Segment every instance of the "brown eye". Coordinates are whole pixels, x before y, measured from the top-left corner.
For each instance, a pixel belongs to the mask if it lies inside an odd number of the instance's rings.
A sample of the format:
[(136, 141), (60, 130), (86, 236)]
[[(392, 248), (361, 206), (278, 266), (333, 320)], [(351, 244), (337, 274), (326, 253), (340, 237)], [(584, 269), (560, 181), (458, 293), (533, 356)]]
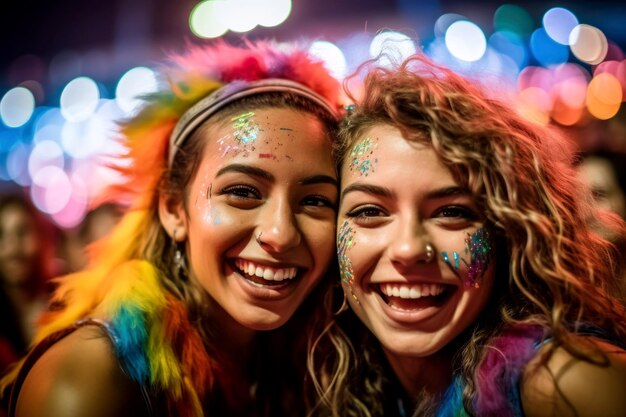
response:
[(261, 198), (259, 191), (252, 187), (243, 185), (239, 185), (235, 186), (229, 187), (222, 190), (221, 194), (228, 195), (236, 198), (245, 199), (257, 199)]

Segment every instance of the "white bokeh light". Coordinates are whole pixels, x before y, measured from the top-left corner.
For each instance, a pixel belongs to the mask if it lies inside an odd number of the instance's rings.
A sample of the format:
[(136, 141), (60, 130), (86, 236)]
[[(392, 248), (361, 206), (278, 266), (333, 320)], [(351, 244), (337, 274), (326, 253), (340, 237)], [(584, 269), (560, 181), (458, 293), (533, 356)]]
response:
[(475, 23), (465, 20), (455, 22), (448, 27), (445, 36), (445, 42), (446, 46), (452, 55), (461, 60), (471, 62), (479, 60), (485, 54), (487, 45), (486, 39), (482, 30)]
[(261, 1), (257, 1), (263, 5), (257, 17), (258, 24), (265, 27), (274, 27), (279, 25), (285, 21), (291, 13), (292, 5), (292, 0), (265, 0)]
[(0, 116), (5, 125), (13, 128), (21, 126), (29, 121), (35, 109), (35, 98), (31, 91), (24, 87), (15, 87), (6, 92), (0, 101)]
[(325, 65), (334, 77), (338, 79), (343, 79), (347, 73), (347, 65), (345, 57), (343, 53), (339, 47), (333, 43), (326, 41), (314, 41), (308, 51), (314, 56), (323, 61)]
[(129, 116), (134, 115), (145, 101), (140, 97), (150, 93), (156, 92), (158, 88), (158, 83), (154, 71), (149, 68), (140, 66), (131, 69), (124, 74), (120, 79), (116, 88), (116, 102), (120, 109)]
[(222, 17), (222, 9), (226, 6), (227, 0), (206, 0), (197, 4), (192, 10), (190, 14), (190, 28), (195, 35), (202, 38), (215, 38), (220, 36), (227, 32), (228, 28), (225, 23)]
[(65, 119), (71, 122), (79, 122), (88, 119), (94, 112), (98, 104), (100, 97), (100, 93), (97, 85), (95, 81), (88, 77), (78, 77), (69, 82), (65, 87), (61, 95), (60, 104), (61, 113)]
[(373, 38), (369, 48), (370, 56), (371, 58), (380, 57), (379, 64), (383, 66), (389, 66), (398, 64), (402, 62), (408, 57), (416, 52), (416, 48), (415, 44), (411, 38), (403, 33), (392, 31), (386, 31), (378, 34)]
[(224, 21), (226, 26), (231, 30), (240, 33), (247, 32), (257, 27), (259, 11), (263, 8), (263, 1), (247, 0), (231, 0), (226, 2), (224, 6), (221, 10), (221, 17)]

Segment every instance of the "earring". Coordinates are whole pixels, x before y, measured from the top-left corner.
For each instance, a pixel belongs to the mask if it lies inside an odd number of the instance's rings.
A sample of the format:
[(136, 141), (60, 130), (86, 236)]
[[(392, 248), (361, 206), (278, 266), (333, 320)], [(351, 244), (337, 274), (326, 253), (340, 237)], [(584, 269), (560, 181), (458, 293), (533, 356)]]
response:
[(184, 254), (175, 238), (177, 230), (177, 228), (173, 233), (172, 239), (175, 250), (174, 256), (175, 276), (179, 278), (186, 277), (188, 276), (188, 270), (186, 260)]

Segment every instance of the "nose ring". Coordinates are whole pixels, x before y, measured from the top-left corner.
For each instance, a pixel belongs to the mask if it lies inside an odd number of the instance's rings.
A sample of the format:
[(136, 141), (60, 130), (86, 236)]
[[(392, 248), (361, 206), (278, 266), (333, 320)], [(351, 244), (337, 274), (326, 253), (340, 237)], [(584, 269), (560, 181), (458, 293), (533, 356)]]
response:
[(263, 245), (263, 242), (261, 240), (262, 232), (258, 232), (255, 236), (255, 238), (256, 242), (260, 245)]
[(430, 243), (426, 245), (425, 250), (425, 262), (428, 263), (429, 263), (434, 260), (435, 255), (435, 251), (433, 246)]

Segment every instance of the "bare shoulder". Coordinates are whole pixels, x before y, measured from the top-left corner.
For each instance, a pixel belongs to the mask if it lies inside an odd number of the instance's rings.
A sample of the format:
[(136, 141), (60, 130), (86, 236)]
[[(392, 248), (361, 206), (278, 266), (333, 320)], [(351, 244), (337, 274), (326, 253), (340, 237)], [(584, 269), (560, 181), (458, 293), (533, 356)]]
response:
[(576, 358), (562, 348), (556, 349), (545, 366), (538, 366), (539, 354), (532, 360), (524, 374), (521, 385), (521, 394), (524, 413), (526, 417), (562, 416), (593, 417), (597, 416), (612, 417), (623, 417), (626, 409), (626, 351), (608, 343), (594, 338), (584, 339), (596, 345), (605, 355), (607, 360), (604, 364), (596, 364)]
[(133, 415), (137, 416), (146, 415), (146, 408), (138, 385), (129, 379), (122, 371), (114, 354), (112, 345), (101, 329), (95, 326), (86, 326), (78, 329), (55, 344), (40, 357), (29, 372), (19, 393), (16, 408), (16, 417), (58, 416), (71, 417), (92, 416), (96, 417)]

